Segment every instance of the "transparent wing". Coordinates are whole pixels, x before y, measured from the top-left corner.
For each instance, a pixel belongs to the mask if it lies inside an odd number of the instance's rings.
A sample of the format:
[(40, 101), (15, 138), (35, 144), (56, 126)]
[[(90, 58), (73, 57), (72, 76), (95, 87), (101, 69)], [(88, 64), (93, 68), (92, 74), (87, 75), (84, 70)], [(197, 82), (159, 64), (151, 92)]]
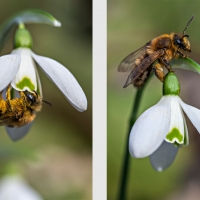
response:
[(144, 56), (146, 54), (145, 49), (146, 51), (146, 45), (137, 50), (132, 53), (123, 59), (121, 63), (119, 64), (118, 69), (119, 72), (126, 72), (131, 70), (135, 68), (136, 67), (135, 60), (139, 58)]
[(3, 126), (11, 124), (13, 120), (13, 117), (9, 111), (8, 113), (4, 114), (0, 117), (0, 126)]
[(161, 50), (156, 51), (147, 57), (143, 60), (142, 61), (137, 67), (133, 69), (128, 77), (126, 82), (124, 86), (123, 86), (124, 88), (128, 86), (129, 84), (133, 83), (135, 79), (143, 73), (149, 66), (161, 56), (165, 53), (164, 52), (161, 48)]

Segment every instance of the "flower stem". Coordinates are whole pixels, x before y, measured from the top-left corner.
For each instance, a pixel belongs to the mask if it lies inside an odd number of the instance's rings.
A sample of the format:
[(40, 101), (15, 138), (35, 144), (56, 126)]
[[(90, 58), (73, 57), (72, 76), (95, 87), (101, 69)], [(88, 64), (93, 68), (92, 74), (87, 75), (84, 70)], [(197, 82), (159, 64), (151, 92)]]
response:
[[(137, 90), (133, 106), (130, 119), (129, 122), (129, 129), (128, 129), (126, 142), (125, 149), (124, 159), (122, 171), (121, 178), (120, 186), (119, 191), (118, 200), (126, 200), (127, 198), (126, 194), (128, 173), (129, 169), (130, 158), (129, 149), (129, 135), (131, 131), (132, 127), (136, 120), (137, 114), (141, 100), (142, 95), (146, 85), (147, 85), (147, 82), (144, 86), (138, 89)], [(150, 80), (152, 76), (153, 75), (151, 75), (148, 80)]]

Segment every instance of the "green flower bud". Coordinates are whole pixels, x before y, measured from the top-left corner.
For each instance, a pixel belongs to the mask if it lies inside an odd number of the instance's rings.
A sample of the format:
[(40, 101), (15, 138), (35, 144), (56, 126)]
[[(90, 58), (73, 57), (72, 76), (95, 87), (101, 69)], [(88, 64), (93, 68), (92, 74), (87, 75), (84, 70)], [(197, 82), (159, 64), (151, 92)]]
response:
[(24, 47), (28, 48), (32, 48), (33, 44), (32, 39), (32, 37), (29, 31), (25, 28), (24, 24), (20, 24), (19, 27), (16, 32), (14, 38), (14, 48)]
[(163, 85), (163, 95), (179, 95), (180, 93), (180, 84), (177, 77), (176, 76), (173, 72), (169, 72), (165, 77)]

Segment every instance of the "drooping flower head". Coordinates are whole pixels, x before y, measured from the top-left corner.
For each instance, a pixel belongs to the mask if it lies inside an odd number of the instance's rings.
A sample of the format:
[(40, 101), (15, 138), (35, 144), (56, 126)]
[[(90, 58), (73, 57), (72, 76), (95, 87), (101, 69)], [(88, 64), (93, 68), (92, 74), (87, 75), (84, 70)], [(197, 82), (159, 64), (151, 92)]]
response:
[(78, 83), (73, 75), (64, 66), (53, 59), (37, 55), (37, 54), (33, 53), (31, 49), (33, 44), (31, 35), (22, 23), (19, 27), (15, 35), (14, 42), (14, 49), (10, 54), (16, 55), (21, 58), (19, 70), (18, 71), (11, 83), (11, 85), (15, 90), (22, 91), (29, 90), (27, 91), (32, 92), (37, 91), (42, 97), (42, 93), (40, 81), (35, 62), (35, 60), (42, 69), (48, 76), (57, 86), (65, 96), (72, 105), (78, 110), (82, 112), (87, 109), (87, 101), (84, 93), (82, 89)]
[(168, 167), (173, 161), (176, 156), (179, 147), (183, 146), (187, 146), (189, 144), (188, 131), (183, 112), (184, 111), (200, 134), (200, 110), (184, 103), (179, 96), (180, 90), (180, 85), (178, 80), (176, 76), (172, 71), (166, 75), (163, 85), (163, 96), (159, 102), (155, 105), (144, 112), (137, 120), (133, 126), (130, 134), (129, 143), (129, 147), (130, 153), (133, 157), (140, 158), (150, 156), (151, 164), (157, 171), (161, 171)]
[[(0, 47), (2, 46), (2, 42), (5, 38), (6, 33), (9, 32), (14, 25), (18, 24), (18, 28), (15, 34), (14, 41), (14, 50), (8, 55), (0, 57), (0, 65), (1, 69), (0, 80), (0, 93), (10, 85), (16, 91), (22, 92), (27, 91), (31, 93), (35, 93), (41, 97), (42, 97), (42, 89), (39, 76), (37, 69), (36, 62), (40, 66), (45, 73), (56, 85), (74, 108), (81, 112), (85, 111), (87, 108), (87, 100), (85, 95), (81, 87), (78, 82), (68, 69), (64, 66), (58, 62), (50, 58), (44, 57), (36, 54), (32, 51), (33, 41), (30, 33), (25, 27), (23, 22), (40, 23), (44, 23), (49, 24), (55, 26), (61, 26), (61, 23), (49, 14), (43, 11), (33, 9), (33, 10), (22, 11), (10, 18), (6, 24), (2, 25), (5, 28), (0, 31)], [(25, 126), (18, 129), (6, 127), (8, 133), (13, 140), (19, 139), (26, 134), (30, 127), (30, 124)]]

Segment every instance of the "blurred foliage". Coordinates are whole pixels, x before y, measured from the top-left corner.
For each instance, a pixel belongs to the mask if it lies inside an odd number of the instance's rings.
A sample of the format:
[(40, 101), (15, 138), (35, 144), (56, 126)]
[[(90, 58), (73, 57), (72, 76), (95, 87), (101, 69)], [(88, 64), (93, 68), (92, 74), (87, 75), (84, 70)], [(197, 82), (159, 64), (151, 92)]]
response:
[[(83, 89), (88, 99), (88, 107), (87, 111), (80, 113), (71, 106), (58, 89), (44, 74), (39, 68), (39, 73), (42, 83), (44, 100), (51, 102), (52, 106), (43, 103), (43, 109), (37, 116), (33, 124), (30, 132), (22, 140), (15, 142), (11, 141), (3, 127), (0, 128), (1, 133), (0, 136), (0, 176), (6, 173), (19, 173), (24, 176), (31, 186), (35, 188), (46, 200), (83, 199), (91, 199), (91, 195), (92, 175), (91, 171), (92, 167), (91, 149), (92, 145), (92, 4), (91, 0), (84, 1), (78, 0), (72, 1), (56, 0), (31, 1), (17, 0), (19, 1), (9, 0), (2, 0), (0, 10), (0, 25), (10, 16), (14, 13), (24, 9), (35, 8), (47, 11), (63, 24), (60, 28), (53, 27), (46, 25), (31, 24), (26, 26), (32, 34), (33, 40), (33, 51), (37, 54), (52, 58), (66, 66), (74, 75)], [(11, 52), (13, 43), (12, 38), (5, 46), (0, 55), (8, 54)]]
[[(117, 72), (117, 68), (122, 59), (145, 44), (152, 39), (164, 33), (178, 32), (182, 32), (192, 15), (196, 15), (186, 32), (189, 36), (192, 52), (189, 56), (199, 64), (200, 60), (198, 49), (200, 44), (199, 33), (200, 16), (199, 11), (200, 1), (181, 1), (161, 0), (163, 1), (150, 0), (118, 1), (108, 0), (108, 10), (107, 14), (108, 24), (108, 91), (108, 135), (107, 139), (108, 147), (107, 165), (108, 183), (108, 200), (116, 199), (118, 193), (124, 152), (125, 150), (126, 136), (130, 114), (133, 104), (136, 89), (130, 86), (125, 89), (123, 87), (129, 73), (121, 73)], [(177, 192), (187, 184), (189, 179), (191, 166), (198, 162), (197, 157), (199, 149), (197, 146), (200, 142), (200, 138), (195, 129), (187, 119), (188, 130), (189, 128), (190, 145), (186, 148), (181, 148), (173, 164), (165, 171), (161, 173), (155, 172), (151, 166), (148, 158), (142, 159), (135, 159), (131, 158), (131, 163), (128, 182), (128, 199), (149, 200), (170, 199), (173, 194)], [(200, 79), (199, 75), (186, 70), (175, 69), (175, 72), (179, 79), (181, 86), (181, 97), (183, 101), (200, 109), (200, 88), (199, 90)], [(139, 110), (139, 114), (151, 106), (158, 102), (162, 95), (162, 84), (157, 78), (153, 78), (145, 90)]]

